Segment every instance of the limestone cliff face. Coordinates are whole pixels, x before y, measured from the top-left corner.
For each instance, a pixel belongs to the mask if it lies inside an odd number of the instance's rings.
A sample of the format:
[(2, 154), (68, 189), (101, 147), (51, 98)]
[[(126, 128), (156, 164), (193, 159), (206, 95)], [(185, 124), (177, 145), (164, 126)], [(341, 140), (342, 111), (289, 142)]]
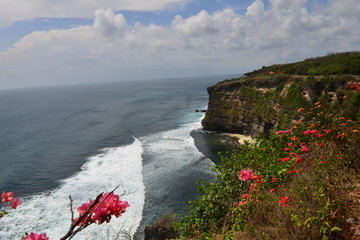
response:
[(275, 75), (266, 75), (249, 78), (250, 77), (243, 77), (238, 79), (226, 80), (208, 88), (209, 102), (207, 111), (202, 123), (205, 130), (228, 132), (238, 133), (252, 136), (263, 135), (267, 136), (275, 125), (279, 124), (283, 126), (290, 125), (295, 120), (292, 114), (300, 107), (311, 107), (313, 103), (321, 99), (328, 102), (335, 101), (342, 93), (338, 90), (345, 87), (347, 81), (342, 77), (314, 77), (286, 75)]

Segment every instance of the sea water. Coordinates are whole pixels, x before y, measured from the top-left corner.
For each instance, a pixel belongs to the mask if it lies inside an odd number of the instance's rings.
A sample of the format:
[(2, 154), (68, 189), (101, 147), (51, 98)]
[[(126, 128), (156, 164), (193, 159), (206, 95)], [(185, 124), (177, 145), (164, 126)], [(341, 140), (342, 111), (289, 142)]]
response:
[(110, 223), (99, 226), (94, 224), (77, 235), (74, 239), (125, 239), (129, 236), (138, 239), (142, 238), (145, 226), (152, 224), (162, 215), (166, 213), (184, 214), (187, 210), (187, 202), (196, 198), (196, 180), (214, 181), (215, 175), (211, 170), (214, 163), (196, 148), (191, 132), (201, 128), (200, 122), (204, 113), (196, 113), (195, 109), (205, 109), (208, 99), (206, 88), (227, 76), (197, 77), (196, 78), (125, 82), (0, 91), (0, 191), (13, 191), (15, 195), (21, 197), (23, 203), (0, 220), (0, 239), (20, 239), (25, 232), (47, 233), (49, 239), (58, 239), (66, 233), (71, 223), (70, 196), (75, 214), (78, 206), (96, 197), (99, 193), (111, 191), (117, 187), (115, 193), (121, 195), (121, 200), (127, 201), (131, 205), (119, 219), (113, 218)]

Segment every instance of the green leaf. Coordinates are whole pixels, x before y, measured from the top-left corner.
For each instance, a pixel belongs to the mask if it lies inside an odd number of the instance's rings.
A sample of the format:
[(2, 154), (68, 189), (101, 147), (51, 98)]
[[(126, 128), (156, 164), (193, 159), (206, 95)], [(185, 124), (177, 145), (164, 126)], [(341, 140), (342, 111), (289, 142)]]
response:
[(333, 232), (337, 231), (341, 231), (343, 230), (338, 227), (333, 227), (333, 229), (332, 227), (330, 231)]

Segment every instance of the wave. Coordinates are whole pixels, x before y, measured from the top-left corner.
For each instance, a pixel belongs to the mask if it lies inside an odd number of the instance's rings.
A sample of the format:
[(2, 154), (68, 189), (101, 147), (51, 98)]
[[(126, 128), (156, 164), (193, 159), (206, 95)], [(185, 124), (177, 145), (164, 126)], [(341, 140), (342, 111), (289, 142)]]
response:
[[(0, 239), (20, 239), (25, 232), (47, 233), (47, 236), (51, 239), (58, 239), (66, 233), (69, 228), (71, 215), (69, 207), (70, 206), (69, 195), (74, 200), (73, 207), (76, 208), (90, 199), (94, 199), (99, 193), (104, 192), (112, 191), (116, 186), (121, 185), (115, 192), (117, 194), (122, 194), (121, 199), (129, 202), (130, 206), (125, 213), (121, 217), (112, 219), (110, 223), (97, 226), (94, 224), (78, 234), (74, 239), (115, 239), (119, 233), (125, 232), (131, 236), (135, 233), (141, 221), (145, 197), (145, 187), (143, 182), (142, 169), (142, 158), (143, 148), (142, 144), (138, 139), (134, 139), (133, 143), (129, 145), (112, 148), (103, 149), (100, 154), (90, 157), (87, 162), (83, 165), (81, 171), (71, 177), (61, 181), (60, 187), (52, 191), (28, 197), (23, 200), (23, 204), (6, 216), (1, 219), (0, 224)], [(121, 236), (116, 239), (123, 239)]]
[(188, 207), (188, 201), (196, 198), (197, 194), (197, 180), (208, 180), (213, 181), (215, 178), (215, 173), (211, 170), (214, 166), (214, 163), (203, 155), (196, 147), (193, 139), (190, 134), (193, 130), (201, 128), (200, 120), (195, 122), (181, 125), (177, 128), (172, 130), (161, 132), (140, 138), (144, 148), (143, 159), (143, 173), (145, 185), (147, 190), (144, 211), (144, 217), (140, 229), (157, 221), (160, 216), (166, 213), (184, 213)]

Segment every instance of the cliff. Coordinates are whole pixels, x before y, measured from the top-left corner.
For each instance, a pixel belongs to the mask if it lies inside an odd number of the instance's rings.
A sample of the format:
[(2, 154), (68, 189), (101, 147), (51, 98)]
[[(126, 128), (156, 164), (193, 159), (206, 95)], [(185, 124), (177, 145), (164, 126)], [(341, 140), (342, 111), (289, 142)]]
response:
[[(350, 84), (359, 82), (360, 68), (360, 53), (355, 52), (328, 56), (320, 58), (306, 60), (302, 62), (282, 65), (275, 65), (251, 72), (246, 74), (241, 78), (226, 80), (208, 88), (209, 100), (208, 108), (205, 117), (202, 122), (204, 129), (207, 130), (238, 133), (252, 136), (263, 135), (268, 136), (270, 132), (276, 125), (285, 128), (294, 123), (295, 119), (293, 118), (294, 110), (310, 107), (317, 101), (324, 100), (330, 105), (335, 108), (339, 108), (344, 114), (353, 119), (359, 119), (359, 110), (360, 96), (352, 96), (352, 100), (353, 106), (342, 106), (342, 100), (344, 96), (348, 95), (347, 88)], [(332, 60), (332, 66), (343, 66), (345, 62), (354, 67), (351, 71), (347, 71), (347, 68), (336, 68), (339, 74), (333, 75), (333, 67), (329, 67), (328, 59)], [(325, 62), (327, 68), (320, 65)], [(328, 73), (322, 76), (322, 72)], [(305, 74), (307, 75), (300, 75), (296, 73)], [(354, 72), (354, 68), (359, 70)], [(306, 74), (310, 72), (316, 74)]]

